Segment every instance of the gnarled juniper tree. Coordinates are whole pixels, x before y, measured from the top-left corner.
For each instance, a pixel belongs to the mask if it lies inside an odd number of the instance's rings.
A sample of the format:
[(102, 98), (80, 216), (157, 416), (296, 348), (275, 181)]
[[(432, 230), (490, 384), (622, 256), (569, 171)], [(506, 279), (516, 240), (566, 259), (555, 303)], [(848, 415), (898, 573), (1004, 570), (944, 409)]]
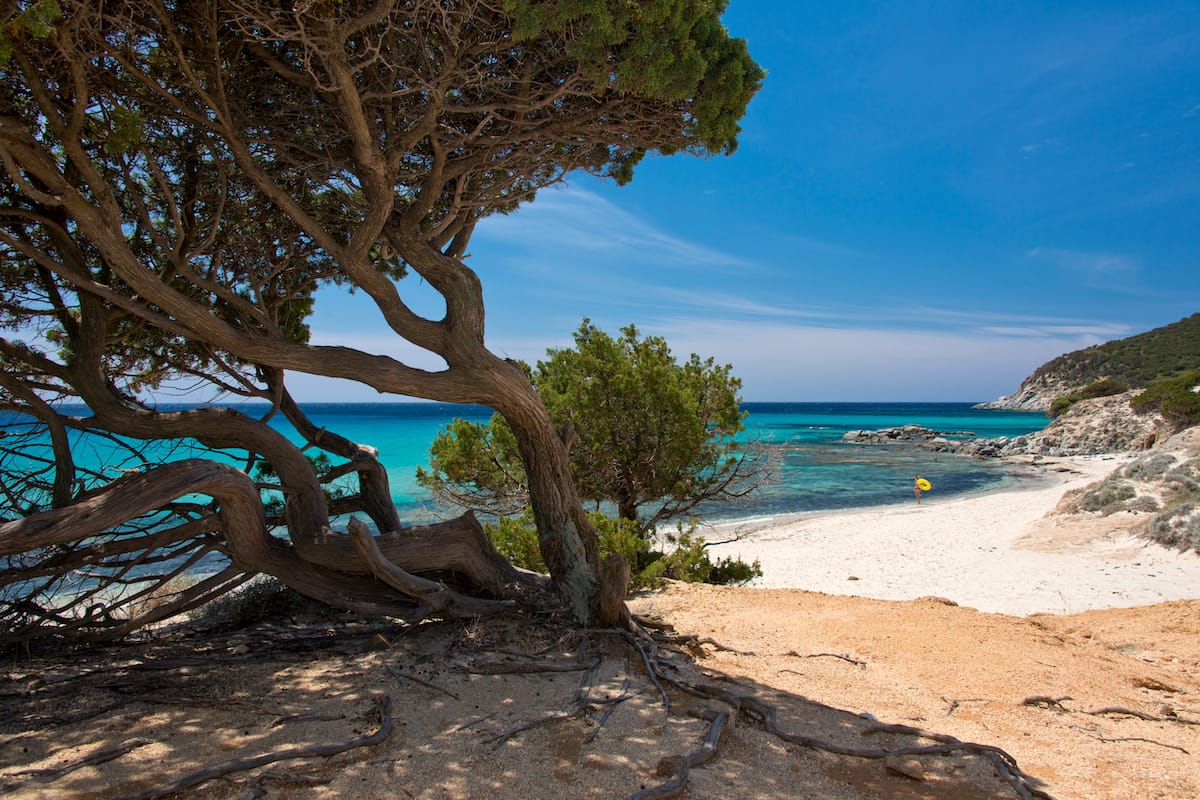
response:
[[(524, 373), (486, 349), (481, 281), (462, 260), (473, 229), (484, 216), (510, 210), (579, 169), (625, 182), (646, 152), (729, 153), (762, 71), (719, 23), (724, 0), (537, 2), (529, 0), (270, 2), (263, 0), (20, 0), (0, 6), (0, 256), (3, 289), (0, 398), (19, 425), (6, 436), (0, 545), (5, 623), (31, 632), (68, 627), (101, 635), (147, 621), (148, 613), (120, 622), (103, 601), (59, 610), (29, 599), (70, 572), (106, 564), (109, 587), (136, 583), (142, 567), (211, 552), (229, 559), (229, 569), (187, 591), (164, 614), (215, 595), (249, 572), (267, 572), (308, 594), (352, 609), (390, 611), (414, 601), (448, 614), (480, 611), (479, 595), (519, 601), (535, 588), (489, 552), (468, 519), (420, 529), (401, 527), (372, 450), (315, 428), (292, 401), (284, 381), (288, 371), (355, 380), (386, 394), (489, 405), (503, 415), (518, 441), (545, 559), (558, 594), (581, 620), (593, 620), (599, 591), (595, 539), (570, 474), (566, 449)], [(340, 457), (335, 472), (359, 476), (354, 491), (335, 502), (371, 516), (379, 534), (333, 535), (329, 499), (308, 457), (263, 421), (226, 407), (163, 412), (138, 401), (142, 388), (182, 377), (271, 404), (309, 444)], [(419, 369), (387, 355), (309, 343), (304, 322), (320, 286), (348, 285), (370, 297), (392, 333), (445, 362), (442, 369)], [(81, 429), (109, 439), (141, 469), (123, 474), (78, 469), (70, 453)], [(248, 467), (265, 458), (283, 489), (283, 512), (269, 520)], [(189, 458), (137, 465), (137, 441), (188, 441)], [(415, 280), (434, 288), (445, 304), (441, 318), (421, 316), (406, 299)], [(465, 595), (417, 576), (455, 574)], [(67, 413), (59, 400), (82, 402), (87, 412)]]

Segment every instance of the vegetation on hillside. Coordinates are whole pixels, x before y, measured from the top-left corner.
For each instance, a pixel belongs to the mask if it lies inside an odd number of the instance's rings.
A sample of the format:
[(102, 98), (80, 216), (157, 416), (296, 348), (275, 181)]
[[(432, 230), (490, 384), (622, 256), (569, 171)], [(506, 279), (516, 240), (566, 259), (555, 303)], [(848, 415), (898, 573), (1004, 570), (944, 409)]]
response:
[(1160, 379), (1175, 377), (1191, 370), (1200, 370), (1200, 312), (1177, 322), (1137, 335), (1065, 354), (1044, 364), (1031, 377), (1031, 381), (1041, 377), (1056, 377), (1074, 386), (1085, 386), (1106, 378), (1121, 382), (1135, 388), (1145, 387)]
[(1072, 405), (1081, 400), (1110, 396), (1129, 390), (1129, 386), (1124, 382), (1110, 378), (1105, 378), (1087, 385), (1078, 391), (1069, 395), (1056, 398), (1051, 404), (1049, 412), (1052, 417), (1056, 417), (1067, 411)]
[(1157, 381), (1143, 392), (1132, 399), (1131, 404), (1135, 411), (1142, 413), (1157, 411), (1177, 430), (1200, 424), (1200, 394), (1195, 390), (1200, 384), (1200, 369), (1190, 371), (1176, 377)]

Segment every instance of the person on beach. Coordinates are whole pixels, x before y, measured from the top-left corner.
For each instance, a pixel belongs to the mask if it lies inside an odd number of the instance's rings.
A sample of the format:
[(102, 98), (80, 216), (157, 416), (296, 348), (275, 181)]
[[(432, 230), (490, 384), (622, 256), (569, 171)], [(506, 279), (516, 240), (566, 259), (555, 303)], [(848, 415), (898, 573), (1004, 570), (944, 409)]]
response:
[(921, 504), (921, 477), (919, 475), (914, 475), (914, 493), (917, 504)]

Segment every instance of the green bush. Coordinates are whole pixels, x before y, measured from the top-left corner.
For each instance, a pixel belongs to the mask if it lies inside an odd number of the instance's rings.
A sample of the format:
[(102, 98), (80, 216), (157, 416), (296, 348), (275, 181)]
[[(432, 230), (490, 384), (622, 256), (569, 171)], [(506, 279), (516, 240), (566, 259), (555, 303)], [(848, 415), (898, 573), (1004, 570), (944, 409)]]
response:
[(1056, 418), (1060, 416), (1068, 410), (1076, 401), (1069, 396), (1055, 398), (1052, 402), (1049, 409), (1050, 416)]
[[(636, 522), (596, 512), (590, 515), (598, 535), (601, 559), (613, 554), (622, 555), (631, 566), (631, 589), (653, 588), (666, 579), (727, 585), (744, 583), (763, 574), (759, 561), (750, 563), (727, 557), (714, 562), (709, 558), (703, 537), (695, 535), (694, 524), (685, 529), (680, 523), (675, 533), (665, 536), (668, 552), (654, 550)], [(540, 572), (547, 570), (537, 545), (537, 532), (530, 511), (518, 517), (501, 518), (495, 524), (485, 523), (485, 530), (498, 550), (516, 566)]]
[(1097, 512), (1107, 516), (1122, 510), (1126, 508), (1126, 502), (1137, 496), (1137, 491), (1131, 484), (1120, 481), (1106, 480), (1097, 487), (1086, 490), (1080, 499), (1079, 508), (1084, 511)]
[(1052, 417), (1057, 417), (1064, 413), (1078, 401), (1083, 400), (1114, 395), (1127, 391), (1130, 387), (1125, 382), (1112, 378), (1102, 378), (1069, 395), (1057, 398), (1052, 401), (1049, 412)]
[(519, 517), (500, 517), (495, 524), (484, 523), (485, 531), (500, 554), (517, 567), (541, 573), (547, 572), (547, 568), (541, 556), (536, 528), (530, 511)]
[(1200, 370), (1192, 370), (1176, 377), (1158, 381), (1132, 399), (1131, 404), (1135, 411), (1142, 413), (1159, 412), (1177, 430), (1200, 424), (1200, 394), (1192, 390), (1200, 383)]

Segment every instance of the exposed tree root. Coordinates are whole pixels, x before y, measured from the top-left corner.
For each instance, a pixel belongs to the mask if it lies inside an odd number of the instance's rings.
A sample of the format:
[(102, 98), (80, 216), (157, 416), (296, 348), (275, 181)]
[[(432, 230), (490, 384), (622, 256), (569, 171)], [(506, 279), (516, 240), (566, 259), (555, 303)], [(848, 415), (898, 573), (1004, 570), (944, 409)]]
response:
[(416, 683), (448, 696), (455, 700), (460, 700), (460, 697), (454, 693), (444, 688), (416, 676), (405, 670), (388, 665), (386, 668), (389, 673), (396, 677), (404, 679)]
[(823, 653), (805, 654), (801, 654), (793, 650), (785, 653), (784, 655), (800, 658), (820, 658), (825, 657), (839, 659), (847, 662), (864, 669), (868, 666), (866, 662), (851, 657), (847, 654)]
[(1072, 725), (1071, 727), (1094, 735), (1097, 740), (1106, 743), (1115, 743), (1133, 741), (1147, 743), (1174, 750), (1191, 755), (1188, 750), (1180, 746), (1162, 742), (1142, 737), (1108, 737), (1098, 728), (1076, 725)]
[(1066, 713), (1070, 710), (1063, 703), (1064, 701), (1074, 699), (1069, 696), (1053, 697), (1045, 695), (1032, 695), (1023, 699), (1020, 705), (1031, 706), (1038, 706)]
[(945, 716), (951, 716), (963, 703), (974, 702), (987, 702), (986, 698), (956, 698), (950, 699), (943, 697), (941, 698), (948, 704), (944, 713)]
[(497, 748), (519, 733), (543, 725), (577, 718), (600, 706), (608, 706), (596, 729), (589, 737), (589, 741), (593, 740), (610, 715), (613, 707), (629, 698), (627, 691), (630, 681), (626, 680), (621, 692), (615, 697), (598, 697), (590, 694), (591, 683), (604, 660), (597, 654), (586, 667), (586, 671), (572, 699), (563, 710), (547, 714), (525, 722), (501, 732), (489, 738), (484, 742)]
[(1200, 720), (1194, 720), (1171, 714), (1159, 716), (1136, 710), (1117, 706), (1110, 706), (1083, 712), (1089, 715), (1125, 715), (1156, 722), (1167, 722), (1191, 725), (1200, 725)]
[(467, 673), (485, 675), (542, 673), (583, 671), (593, 668), (597, 664), (597, 659), (587, 662), (559, 662), (534, 659), (497, 659), (464, 664), (458, 666), (462, 671)]
[[(1189, 725), (1200, 725), (1200, 720), (1181, 717), (1172, 711), (1162, 715), (1157, 715), (1135, 709), (1118, 706), (1108, 706), (1100, 708), (1079, 712), (1087, 715), (1100, 716), (1109, 715), (1128, 716), (1154, 722), (1165, 722)], [(1040, 695), (1034, 695), (1025, 698), (1020, 705), (1041, 706), (1065, 713), (1073, 710), (1064, 705), (1064, 701), (1074, 699), (1069, 696), (1055, 697)]]
[(216, 778), (285, 760), (329, 757), (352, 749), (379, 744), (389, 736), (393, 726), (390, 697), (384, 696), (379, 705), (380, 724), (376, 732), (339, 743), (288, 748), (246, 758), (236, 759), (189, 773), (169, 783), (139, 792), (122, 796), (119, 800), (152, 800), (184, 791)]
[(671, 775), (670, 780), (658, 786), (641, 790), (630, 795), (628, 800), (663, 800), (676, 797), (682, 793), (686, 787), (691, 769), (709, 762), (717, 755), (720, 738), (729, 715), (725, 712), (718, 712), (711, 709), (704, 709), (696, 715), (710, 722), (706, 736), (701, 746), (685, 755), (664, 757), (658, 764), (657, 773), (661, 776)]
[[(912, 736), (930, 740), (935, 744), (915, 744), (889, 748), (881, 747), (855, 747), (786, 731), (777, 722), (777, 708), (753, 693), (743, 693), (722, 685), (699, 680), (686, 668), (658, 651), (654, 644), (657, 637), (640, 630), (635, 630), (627, 635), (641, 652), (651, 680), (661, 686), (659, 679), (689, 694), (723, 702), (755, 721), (768, 733), (790, 744), (843, 756), (873, 760), (928, 755), (940, 756), (962, 753), (977, 755), (987, 759), (1022, 800), (1054, 800), (1050, 795), (1035, 786), (1035, 780), (1021, 771), (1014, 757), (997, 746), (962, 741), (951, 736), (902, 725), (876, 725), (861, 731), (863, 735), (882, 733)], [(673, 794), (654, 795), (644, 797), (673, 797)], [(734, 681), (733, 686), (745, 689)]]
[(709, 637), (700, 637), (693, 635), (674, 634), (670, 635), (663, 634), (658, 637), (659, 641), (665, 644), (670, 644), (682, 646), (695, 656), (701, 658), (705, 656), (703, 645), (711, 646), (715, 650), (732, 653), (737, 655), (752, 656), (757, 654), (752, 651), (741, 651), (724, 645)]
[[(150, 740), (142, 738), (131, 738), (112, 748), (99, 752), (57, 768), (49, 769), (31, 769), (10, 773), (6, 777), (10, 778), (28, 776), (35, 782), (48, 783), (56, 780), (84, 767), (102, 764), (115, 759), (135, 749), (152, 744)], [(15, 790), (16, 785), (6, 784), (0, 787), (7, 791)]]

